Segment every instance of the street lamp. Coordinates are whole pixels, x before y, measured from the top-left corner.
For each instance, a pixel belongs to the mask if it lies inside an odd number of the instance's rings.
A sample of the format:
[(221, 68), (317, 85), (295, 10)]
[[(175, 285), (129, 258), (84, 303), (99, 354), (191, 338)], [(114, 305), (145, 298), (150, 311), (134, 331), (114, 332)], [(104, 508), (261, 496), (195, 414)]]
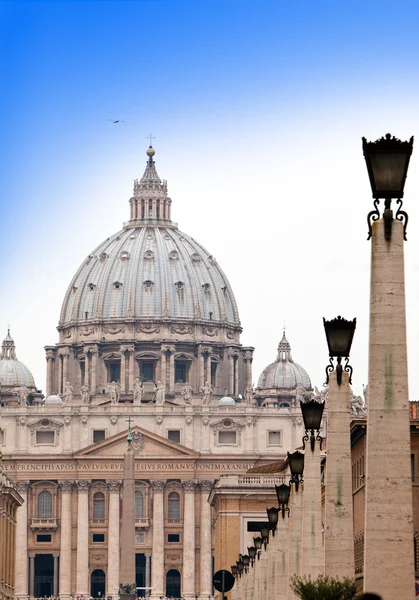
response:
[(251, 546), (253, 547), (248, 547), (248, 552), (252, 566), (253, 569), (253, 567), (256, 556), (257, 551), (255, 546)]
[(349, 357), (356, 324), (356, 318), (351, 321), (349, 321), (340, 316), (327, 322), (323, 317), (324, 327), (329, 351), (330, 363), (326, 368), (326, 384), (329, 380), (329, 373), (334, 370), (333, 357), (337, 358), (336, 374), (338, 386), (342, 384), (342, 373), (343, 369), (341, 364), (342, 358), (346, 358), (345, 371), (349, 373), (349, 383), (352, 384), (352, 368), (349, 364)]
[(298, 492), (299, 484), (304, 482), (303, 478), (304, 466), (304, 454), (297, 450), (293, 453), (287, 452), (288, 461), (290, 466), (291, 474), (290, 484), (295, 484), (295, 491)]
[[(237, 560), (237, 567), (239, 576), (241, 577), (244, 569), (244, 564), (241, 558), (240, 557), (238, 562)], [(241, 556), (240, 554), (239, 556)]]
[(237, 564), (236, 565), (232, 565), (231, 568), (232, 575), (235, 577), (237, 577), (238, 573), (238, 569)]
[(243, 555), (242, 558), (243, 563), (245, 571), (246, 574), (248, 572), (248, 568), (250, 563), (250, 559), (249, 555)]
[(282, 512), (283, 520), (285, 517), (285, 512), (288, 512), (288, 518), (290, 515), (290, 510), (288, 506), (289, 499), (290, 495), (290, 490), (291, 490), (290, 486), (285, 484), (281, 484), (280, 486), (275, 486), (279, 507)]
[[(304, 422), (305, 434), (303, 438), (303, 449), (305, 449), (305, 442), (310, 441), (311, 449), (314, 453), (315, 443), (316, 440), (320, 442), (320, 449), (322, 449), (322, 443), (323, 439), (320, 435), (320, 428), (324, 407), (324, 403), (318, 402), (313, 399), (311, 401), (305, 402), (300, 401), (301, 410)], [(317, 435), (315, 436), (315, 431), (317, 431)], [(310, 438), (308, 433), (310, 430)]]
[(263, 541), (264, 549), (266, 550), (267, 545), (269, 542), (269, 534), (270, 528), (269, 524), (264, 524), (261, 528), (261, 536)]
[(254, 547), (256, 548), (258, 559), (259, 561), (261, 552), (263, 542), (263, 538), (259, 536), (253, 538), (254, 543)]
[(372, 236), (372, 222), (380, 218), (378, 207), (380, 197), (385, 200), (385, 209), (383, 213), (385, 235), (385, 239), (390, 241), (393, 216), (391, 208), (391, 199), (396, 198), (399, 205), (395, 218), (404, 222), (404, 239), (406, 239), (406, 229), (408, 218), (407, 213), (401, 210), (406, 177), (413, 146), (413, 135), (409, 141), (404, 142), (388, 134), (374, 142), (367, 142), (366, 138), (362, 138), (364, 155), (366, 163), (374, 200), (374, 210), (369, 213), (367, 218), (369, 230), (368, 239)]
[(273, 536), (275, 536), (275, 532), (277, 528), (278, 520), (278, 515), (279, 509), (275, 507), (270, 507), (272, 508), (267, 509), (266, 508), (267, 512), (268, 519), (272, 533)]

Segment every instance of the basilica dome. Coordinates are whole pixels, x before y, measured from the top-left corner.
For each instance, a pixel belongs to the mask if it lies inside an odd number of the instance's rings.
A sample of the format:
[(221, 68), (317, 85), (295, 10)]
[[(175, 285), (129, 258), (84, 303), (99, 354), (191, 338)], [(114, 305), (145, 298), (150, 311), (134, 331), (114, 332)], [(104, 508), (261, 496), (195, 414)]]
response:
[(69, 286), (63, 303), (60, 320), (60, 326), (92, 319), (114, 319), (171, 318), (193, 320), (209, 320), (239, 326), (239, 318), (236, 302), (230, 285), (225, 275), (213, 256), (201, 245), (192, 238), (179, 230), (171, 220), (171, 200), (167, 195), (167, 183), (158, 176), (153, 158), (155, 150), (150, 147), (147, 152), (148, 159), (145, 172), (141, 180), (134, 183), (134, 194), (130, 201), (131, 219), (125, 224), (123, 229), (112, 235), (94, 249), (78, 269)]
[(309, 376), (302, 366), (294, 362), (291, 356), (291, 348), (284, 331), (283, 336), (278, 346), (278, 353), (276, 361), (267, 366), (263, 371), (258, 380), (258, 389), (264, 389), (277, 388), (295, 390), (300, 384), (307, 390), (311, 390), (311, 382)]
[(3, 341), (1, 350), (0, 361), (0, 383), (1, 387), (19, 387), (24, 385), (29, 388), (35, 389), (35, 382), (32, 374), (26, 365), (17, 359), (16, 354), (14, 341), (10, 335), (10, 330), (8, 330), (7, 335)]

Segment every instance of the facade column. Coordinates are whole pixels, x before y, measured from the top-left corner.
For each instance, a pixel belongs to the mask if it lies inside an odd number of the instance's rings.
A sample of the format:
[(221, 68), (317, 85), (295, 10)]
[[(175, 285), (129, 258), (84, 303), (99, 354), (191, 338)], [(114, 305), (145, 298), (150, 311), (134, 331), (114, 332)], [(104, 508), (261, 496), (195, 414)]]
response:
[(64, 392), (64, 389), (65, 385), (68, 380), (68, 368), (69, 356), (69, 352), (68, 348), (66, 348), (63, 354), (63, 373), (62, 377), (63, 383), (62, 382), (63, 390)]
[(161, 381), (165, 384), (166, 390), (167, 388), (166, 365), (166, 352), (167, 348), (163, 346), (161, 349), (160, 366), (160, 381)]
[(163, 494), (165, 485), (164, 481), (155, 480), (150, 482), (153, 490), (153, 520), (152, 543), (152, 564), (151, 587), (153, 588), (151, 596), (151, 600), (159, 600), (164, 594), (164, 499)]
[[(146, 553), (145, 556), (145, 585), (148, 589), (151, 585), (151, 581), (150, 554)], [(148, 591), (147, 593), (146, 591), (146, 597), (147, 595)]]
[(135, 346), (133, 345), (128, 347), (129, 352), (128, 361), (128, 389), (131, 393), (132, 392), (134, 388), (134, 381), (135, 377), (134, 370)]
[[(370, 304), (368, 399), (366, 460), (364, 591), (376, 592), (386, 600), (394, 598), (413, 599), (415, 578), (413, 542), (412, 489), (410, 466), (410, 436), (404, 276), (404, 227), (402, 221), (392, 220), (391, 240), (385, 240), (384, 221), (380, 219), (372, 223), (372, 238)], [(391, 502), (384, 501), (390, 496)]]
[(127, 388), (126, 375), (126, 354), (125, 347), (121, 347), (121, 351), (120, 372), (120, 378), (121, 392), (123, 393), (125, 392)]
[(351, 473), (350, 405), (350, 397), (349, 376), (348, 372), (343, 371), (341, 386), (337, 382), (337, 374), (335, 370), (329, 374), (327, 428), (327, 472), (325, 492), (325, 525), (324, 540), (325, 562), (325, 575), (336, 578), (353, 578), (355, 570), (354, 556), (353, 501)]
[(230, 395), (234, 395), (234, 355), (230, 349), (228, 356), (229, 362), (229, 370), (228, 389), (228, 394)]
[[(74, 482), (69, 480), (60, 482), (61, 494), (61, 520), (60, 555), (59, 584), (59, 590), (60, 598), (69, 599), (72, 591), (71, 581), (72, 565), (71, 566), (72, 558), (71, 542), (72, 524), (71, 514), (72, 506), (72, 489)], [(55, 585), (56, 570), (55, 557), (54, 560), (54, 583)], [(55, 596), (59, 593), (54, 591)]]
[(275, 575), (275, 582), (274, 593), (272, 597), (275, 600), (287, 600), (288, 596), (288, 587), (289, 551), (289, 531), (291, 520), (286, 514), (284, 520), (279, 512), (278, 526), (276, 546)]
[(233, 361), (234, 369), (234, 395), (237, 395), (239, 392), (239, 355), (234, 356), (234, 363)]
[(53, 388), (53, 361), (54, 357), (53, 352), (52, 350), (47, 350), (46, 353), (47, 368), (46, 385), (46, 395), (47, 397), (52, 394), (54, 393)]
[(208, 496), (212, 487), (212, 481), (206, 480), (200, 482), (201, 495), (200, 536), (200, 599), (207, 600), (212, 592), (212, 542), (211, 535), (212, 531), (211, 514), (211, 507), (208, 501)]
[(97, 369), (98, 351), (97, 347), (93, 347), (90, 352), (91, 360), (91, 381), (90, 394), (95, 395), (97, 391)]
[(58, 394), (62, 394), (63, 392), (63, 355), (59, 352), (58, 359)]
[(316, 441), (314, 451), (311, 450), (309, 442), (306, 445), (304, 463), (304, 483), (302, 550), (302, 567), (304, 575), (311, 576), (313, 580), (323, 573), (324, 567), (324, 553), (322, 545), (321, 486), (320, 451), (320, 444)]
[(28, 593), (28, 508), (28, 493), (29, 481), (17, 481), (16, 486), (17, 490), (24, 500), (23, 504), (17, 508), (16, 515), (16, 543), (15, 566), (15, 594), (17, 599), (24, 597), (26, 600)]
[(53, 567), (54, 571), (53, 578), (53, 595), (56, 596), (58, 595), (58, 580), (59, 560), (59, 555), (54, 553), (53, 558)]
[(33, 599), (35, 595), (34, 591), (35, 583), (34, 578), (35, 580), (35, 556), (36, 555), (33, 554), (29, 555), (29, 596)]
[(106, 582), (107, 586), (107, 590), (106, 594), (114, 598), (118, 598), (118, 592), (120, 579), (119, 575), (120, 569), (120, 497), (121, 481), (117, 480), (109, 480), (107, 482), (109, 493), (109, 509), (108, 532), (108, 566)]
[(174, 391), (175, 379), (175, 347), (170, 347), (169, 369), (169, 391)]
[(206, 372), (205, 381), (208, 381), (210, 384), (211, 382), (211, 357), (212, 349), (207, 349), (206, 358)]
[(195, 598), (195, 509), (195, 489), (197, 482), (193, 480), (182, 481), (184, 496), (184, 520), (183, 543), (183, 567), (182, 594), (185, 599), (190, 598)]
[(77, 532), (77, 552), (76, 571), (77, 575), (76, 584), (76, 594), (81, 595), (88, 596), (89, 587), (88, 574), (89, 557), (88, 546), (89, 533), (88, 506), (90, 481), (85, 480), (77, 480), (78, 494)]
[(204, 387), (205, 381), (205, 362), (204, 351), (202, 347), (200, 346), (198, 351), (199, 359), (199, 382), (198, 389), (200, 390)]
[(253, 356), (251, 352), (247, 351), (246, 354), (246, 386), (248, 385), (252, 385), (252, 364)]

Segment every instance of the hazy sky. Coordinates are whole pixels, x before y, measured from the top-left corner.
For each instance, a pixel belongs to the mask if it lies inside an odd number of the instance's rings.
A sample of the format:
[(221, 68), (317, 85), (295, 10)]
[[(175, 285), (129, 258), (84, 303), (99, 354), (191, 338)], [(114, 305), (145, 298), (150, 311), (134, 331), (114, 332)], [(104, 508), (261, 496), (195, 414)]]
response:
[[(254, 380), (275, 357), (284, 322), (294, 359), (307, 370), (314, 384), (321, 386), (328, 359), (322, 317), (358, 317), (353, 347), (354, 388), (359, 394), (367, 381), (370, 244), (367, 240), (367, 213), (373, 206), (361, 145), (362, 135), (373, 141), (388, 131), (403, 139), (419, 133), (419, 3), (415, 0), (292, 0), (152, 0), (124, 2), (1, 2), (0, 11), (1, 113), (0, 338), (10, 323), (20, 359), (33, 371), (37, 385), (45, 390), (45, 346), (59, 341), (56, 327), (64, 294), (73, 274), (91, 250), (128, 220), (132, 181), (144, 172), (148, 132), (155, 136), (156, 164), (160, 176), (168, 180), (173, 219), (214, 255), (230, 280), (238, 303), (243, 328), (242, 343), (255, 346)], [(409, 215), (406, 266), (410, 399), (419, 399), (419, 148), (414, 148), (403, 204)], [(124, 123), (114, 124), (108, 119), (123, 119)]]

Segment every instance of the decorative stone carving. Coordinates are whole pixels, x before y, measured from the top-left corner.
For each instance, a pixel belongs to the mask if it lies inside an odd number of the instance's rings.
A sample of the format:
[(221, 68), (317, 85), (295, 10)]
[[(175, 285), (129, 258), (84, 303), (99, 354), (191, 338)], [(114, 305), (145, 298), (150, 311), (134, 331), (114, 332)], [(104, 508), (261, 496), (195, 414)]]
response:
[(139, 334), (140, 332), (145, 333), (151, 334), (152, 333), (156, 333), (160, 332), (160, 326), (152, 323), (145, 323), (140, 325), (136, 328), (136, 330)]
[(143, 382), (141, 378), (137, 376), (134, 380), (133, 387), (133, 404), (136, 405), (140, 405), (142, 401), (142, 398), (144, 390)]
[[(328, 394), (329, 392), (328, 385), (324, 385), (322, 389), (320, 391), (315, 385), (314, 399), (318, 402), (324, 402), (325, 406), (326, 409), (328, 405)], [(302, 401), (305, 401), (311, 399), (307, 396), (310, 395), (306, 392), (301, 398)], [(298, 405), (299, 407), (299, 402)]]
[(163, 492), (166, 484), (166, 481), (162, 480), (152, 480), (150, 483), (151, 486), (154, 492)]
[(59, 485), (63, 493), (70, 493), (72, 490), (74, 485), (74, 481), (72, 480), (64, 480), (59, 482)]
[(76, 484), (78, 491), (78, 493), (88, 493), (90, 487), (91, 481), (87, 480), (78, 480), (77, 479)]
[(103, 332), (109, 334), (114, 335), (120, 333), (124, 333), (125, 331), (125, 326), (123, 325), (119, 326), (108, 326), (103, 328)]
[(156, 405), (163, 405), (165, 401), (165, 383), (161, 381), (158, 381), (156, 388)]
[(104, 562), (106, 557), (104, 556), (106, 555), (99, 554), (95, 554), (91, 556), (92, 560), (96, 562)]
[(135, 432), (132, 432), (132, 448), (134, 455), (139, 454), (144, 448), (145, 444), (145, 440), (144, 436), (141, 432), (137, 431), (133, 431)]
[(185, 417), (185, 423), (189, 426), (191, 425), (193, 421), (193, 417), (189, 415)]
[(160, 425), (163, 423), (163, 417), (161, 416), (157, 416), (156, 418), (156, 422), (159, 426)]
[(233, 331), (227, 330), (227, 333), (226, 334), (228, 339), (232, 339), (233, 340), (235, 336)]
[(205, 428), (206, 427), (208, 426), (210, 421), (208, 417), (204, 417), (202, 420), (202, 422)]
[(86, 415), (82, 415), (80, 418), (80, 420), (83, 426), (85, 427), (87, 425), (88, 421), (88, 417)]
[(109, 395), (110, 397), (111, 403), (115, 405), (119, 403), (121, 390), (121, 386), (119, 382), (112, 381), (112, 382), (108, 384)]
[(27, 493), (28, 489), (30, 486), (30, 481), (17, 481), (15, 485), (18, 492), (19, 493)]
[(122, 485), (122, 481), (118, 480), (106, 480), (106, 483), (110, 493), (119, 493), (120, 490)]
[(172, 555), (167, 555), (167, 560), (171, 561), (172, 562), (180, 562), (181, 558), (180, 555), (174, 554), (170, 554)]
[(67, 428), (71, 423), (71, 417), (69, 416), (65, 416), (64, 419), (64, 423), (66, 426)]
[(84, 328), (80, 330), (79, 331), (80, 335), (87, 337), (91, 335), (95, 332), (95, 328), (91, 327), (92, 328)]
[(254, 417), (247, 417), (246, 420), (246, 424), (249, 428), (253, 426), (256, 422), (256, 418)]
[(192, 332), (192, 328), (191, 326), (181, 325), (175, 325), (171, 326), (170, 331), (172, 333), (181, 334), (179, 335), (191, 334)]
[(182, 487), (185, 493), (194, 493), (197, 486), (197, 481), (195, 480), (186, 480), (181, 482)]
[(219, 431), (236, 431), (239, 440), (240, 442), (242, 429), (245, 427), (245, 424), (234, 420), (229, 418), (225, 418), (210, 424), (211, 429), (212, 427), (215, 437)]
[(253, 384), (248, 384), (245, 389), (244, 394), (245, 401), (247, 406), (253, 406), (254, 404), (254, 388)]
[(16, 421), (18, 426), (25, 426), (27, 421), (26, 417), (24, 416), (19, 416), (21, 417), (16, 417)]
[(364, 399), (360, 396), (355, 396), (351, 388), (350, 408), (350, 412), (351, 416), (356, 417), (365, 417), (367, 414), (367, 412)]
[(21, 385), (17, 390), (18, 402), (19, 407), (24, 407), (28, 405), (27, 399), (29, 394), (29, 390), (25, 385)]
[(181, 391), (181, 395), (186, 405), (187, 404), (191, 404), (192, 396), (192, 391), (193, 391), (192, 387), (188, 384), (184, 385)]
[(73, 399), (74, 395), (74, 387), (67, 381), (64, 386), (64, 392), (62, 396), (62, 399), (64, 403), (71, 403)]
[(209, 405), (211, 402), (213, 394), (212, 385), (207, 381), (206, 381), (204, 386), (200, 388), (201, 393), (202, 391), (203, 397), (203, 405)]
[(110, 421), (112, 425), (116, 425), (118, 421), (118, 417), (114, 415), (110, 417)]
[(217, 329), (213, 327), (202, 327), (202, 332), (204, 335), (212, 337), (216, 335), (217, 333)]
[(211, 491), (213, 484), (213, 482), (209, 480), (198, 481), (202, 493), (208, 493)]
[(90, 405), (91, 398), (88, 386), (86, 385), (82, 385), (81, 388), (81, 398), (82, 404), (88, 405), (89, 403)]
[(303, 419), (300, 415), (299, 417), (292, 417), (292, 423), (293, 427), (301, 427), (303, 424)]

